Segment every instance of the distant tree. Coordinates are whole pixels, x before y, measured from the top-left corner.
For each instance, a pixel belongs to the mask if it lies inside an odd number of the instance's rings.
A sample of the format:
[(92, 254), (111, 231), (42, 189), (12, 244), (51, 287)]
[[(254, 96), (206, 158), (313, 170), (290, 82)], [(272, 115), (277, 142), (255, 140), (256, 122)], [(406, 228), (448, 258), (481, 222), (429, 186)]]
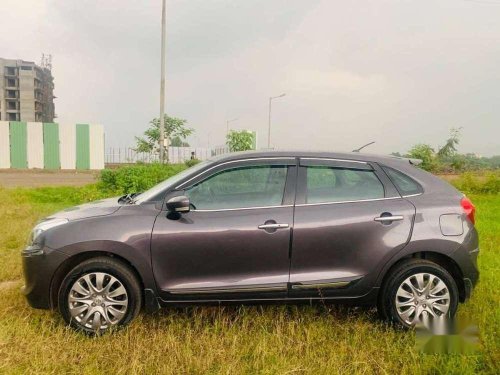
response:
[(179, 136), (174, 136), (170, 141), (170, 146), (175, 147), (188, 147), (190, 146), (188, 142), (183, 141)]
[(252, 133), (244, 130), (240, 131), (231, 130), (226, 137), (226, 143), (229, 148), (230, 152), (233, 152), (251, 150), (253, 147), (253, 143), (254, 137)]
[(397, 157), (402, 157), (402, 155), (398, 152), (392, 152), (390, 155)]
[(413, 158), (422, 160), (422, 164), (420, 166), (427, 171), (431, 171), (436, 169), (437, 165), (435, 153), (434, 149), (430, 145), (426, 144), (418, 144), (414, 146), (410, 150), (406, 156), (410, 158)]
[(460, 132), (462, 128), (452, 128), (450, 132), (450, 136), (443, 147), (439, 148), (438, 152), (437, 153), (438, 158), (442, 159), (451, 157), (455, 155), (457, 150), (457, 145), (459, 144)]
[[(136, 141), (136, 146), (135, 150), (139, 152), (146, 152), (159, 153), (159, 146), (160, 132), (159, 128), (160, 124), (159, 118), (155, 118), (149, 122), (150, 126), (144, 133), (144, 137), (135, 137)], [(172, 140), (178, 138), (181, 144), (185, 138), (193, 133), (194, 129), (186, 127), (187, 120), (171, 117), (165, 114), (165, 136)]]
[[(462, 128), (452, 128), (449, 137), (446, 141), (444, 146), (440, 147), (436, 153), (429, 144), (417, 144), (404, 156), (423, 160), (421, 166), (424, 169), (435, 172), (457, 172), (477, 170), (500, 169), (500, 156), (482, 157), (472, 153), (461, 154), (457, 152), (457, 148), (460, 138), (460, 132)], [(399, 153), (394, 153), (391, 155), (396, 155)]]

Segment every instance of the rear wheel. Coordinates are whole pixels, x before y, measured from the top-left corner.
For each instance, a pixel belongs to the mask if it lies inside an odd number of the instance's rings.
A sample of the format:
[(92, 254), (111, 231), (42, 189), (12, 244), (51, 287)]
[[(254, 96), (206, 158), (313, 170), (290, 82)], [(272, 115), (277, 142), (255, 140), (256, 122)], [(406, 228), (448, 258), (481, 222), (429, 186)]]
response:
[(131, 270), (123, 263), (112, 258), (100, 257), (87, 260), (83, 262), (70, 271), (63, 281), (59, 290), (58, 303), (60, 312), (67, 323), (75, 329), (89, 333), (101, 333), (115, 326), (122, 326), (128, 324), (139, 313), (141, 305), (141, 290), (139, 282)]
[(458, 288), (452, 276), (442, 267), (432, 262), (421, 259), (412, 259), (399, 265), (391, 272), (383, 286), (378, 308), (382, 315), (390, 321), (405, 327), (411, 327), (420, 322), (431, 320), (436, 318), (451, 317), (455, 315), (458, 303)]

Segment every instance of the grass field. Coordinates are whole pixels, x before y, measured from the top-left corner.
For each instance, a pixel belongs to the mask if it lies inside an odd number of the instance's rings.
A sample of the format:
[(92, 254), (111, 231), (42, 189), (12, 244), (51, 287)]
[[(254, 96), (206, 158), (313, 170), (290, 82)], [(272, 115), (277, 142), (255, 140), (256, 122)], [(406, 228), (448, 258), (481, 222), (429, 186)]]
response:
[(30, 309), (19, 291), (21, 284), (20, 252), (34, 223), (40, 218), (52, 212), (98, 195), (90, 189), (82, 192), (82, 188), (45, 188), (41, 189), (0, 189), (0, 373), (103, 373), (118, 374), (141, 373), (165, 373), (200, 374), (204, 373), (247, 374), (325, 374), (340, 373), (345, 374), (454, 373), (458, 374), (499, 373), (500, 353), (500, 251), (500, 195), (471, 195), (478, 211), (477, 222), (481, 240), (480, 266), (481, 279), (471, 300), (459, 308), (459, 315), (471, 319), (479, 326), (480, 341), (478, 353), (471, 355), (425, 355), (415, 349), (415, 333), (394, 330), (377, 319), (375, 311), (326, 305), (301, 306), (209, 307), (168, 310), (152, 315), (142, 315), (127, 328), (104, 337), (90, 338), (67, 329), (57, 313)]

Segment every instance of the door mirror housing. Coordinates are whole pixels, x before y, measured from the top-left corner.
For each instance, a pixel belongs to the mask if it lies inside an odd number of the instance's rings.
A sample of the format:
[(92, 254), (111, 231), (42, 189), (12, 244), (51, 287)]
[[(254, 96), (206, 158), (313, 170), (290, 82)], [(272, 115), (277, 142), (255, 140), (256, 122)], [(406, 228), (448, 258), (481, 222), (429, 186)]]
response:
[(166, 205), (166, 209), (170, 212), (185, 213), (190, 211), (190, 201), (188, 197), (183, 195), (179, 196), (173, 197), (167, 200)]

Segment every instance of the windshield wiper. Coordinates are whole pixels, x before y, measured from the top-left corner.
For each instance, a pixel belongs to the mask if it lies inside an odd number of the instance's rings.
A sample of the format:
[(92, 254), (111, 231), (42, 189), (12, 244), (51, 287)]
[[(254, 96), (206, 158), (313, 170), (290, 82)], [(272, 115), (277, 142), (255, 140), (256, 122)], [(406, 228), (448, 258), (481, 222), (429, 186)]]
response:
[(134, 204), (135, 202), (133, 198), (140, 194), (141, 193), (132, 193), (121, 196), (118, 200), (118, 203)]

